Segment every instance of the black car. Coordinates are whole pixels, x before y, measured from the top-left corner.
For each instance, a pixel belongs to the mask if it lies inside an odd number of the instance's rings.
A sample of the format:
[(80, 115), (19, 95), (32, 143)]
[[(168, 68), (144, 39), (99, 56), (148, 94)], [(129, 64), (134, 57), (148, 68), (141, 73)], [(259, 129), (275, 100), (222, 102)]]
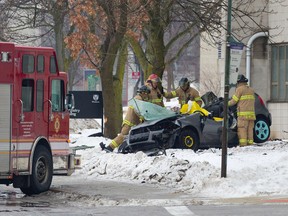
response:
[[(216, 121), (210, 116), (208, 117), (200, 111), (197, 111), (192, 114), (178, 114), (167, 109), (147, 102), (135, 100), (133, 106), (137, 108), (139, 113), (147, 120), (139, 125), (132, 127), (124, 143), (119, 148), (119, 152), (124, 153), (143, 151), (149, 154), (154, 154), (162, 149), (173, 148), (181, 148), (192, 149), (196, 151), (200, 148), (221, 148), (222, 121)], [(237, 130), (231, 126), (228, 131), (228, 147), (235, 146), (238, 144)]]
[[(256, 93), (255, 94), (255, 111), (256, 117), (254, 129), (254, 142), (258, 143), (262, 143), (268, 140), (270, 136), (270, 127), (272, 123), (272, 120), (271, 115), (269, 111), (266, 107), (262, 98)], [(201, 97), (205, 104), (204, 108), (213, 113), (217, 116), (221, 116), (221, 114), (223, 111), (223, 106), (221, 105), (223, 102), (223, 98), (219, 98), (212, 92), (207, 92), (206, 94)], [(237, 120), (237, 109), (236, 111), (237, 106), (236, 105), (230, 108), (229, 108), (236, 118)]]
[[(119, 148), (119, 152), (124, 153), (128, 153), (140, 151), (144, 151), (149, 155), (154, 154), (162, 150), (169, 148), (180, 148), (191, 149), (195, 151), (199, 149), (212, 148), (221, 148), (222, 142), (222, 125), (223, 121), (215, 121), (213, 116), (220, 116), (223, 109), (221, 105), (222, 99), (217, 97), (209, 92), (202, 97), (205, 104), (204, 108), (205, 108), (213, 114), (209, 116), (207, 116), (199, 111), (193, 112), (195, 113), (188, 115), (179, 114), (165, 108), (146, 102), (134, 100), (134, 107), (137, 107), (137, 111), (148, 120), (143, 123), (132, 128), (124, 143)], [(268, 139), (270, 134), (271, 116), (269, 112), (266, 108), (261, 98), (256, 93), (255, 108), (257, 118), (255, 122), (255, 127), (254, 131), (255, 135), (255, 142), (258, 143), (264, 142)], [(228, 140), (228, 147), (238, 146), (238, 142), (237, 129), (233, 115), (233, 106), (229, 117)]]
[(272, 118), (270, 113), (266, 107), (263, 100), (262, 99), (259, 95), (255, 93), (255, 109), (256, 117), (254, 129), (254, 142), (258, 143), (262, 143), (268, 140), (270, 136), (270, 127), (272, 124)]

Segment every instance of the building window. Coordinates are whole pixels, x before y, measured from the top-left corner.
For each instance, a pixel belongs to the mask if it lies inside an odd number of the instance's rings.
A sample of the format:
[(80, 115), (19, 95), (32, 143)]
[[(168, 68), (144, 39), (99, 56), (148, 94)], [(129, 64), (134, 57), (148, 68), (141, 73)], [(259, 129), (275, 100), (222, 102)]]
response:
[(37, 92), (36, 93), (36, 110), (37, 112), (41, 112), (43, 111), (44, 101), (44, 81), (42, 80), (37, 80), (36, 87)]
[(287, 102), (288, 100), (288, 45), (274, 45), (276, 46), (272, 46), (271, 66), (271, 97), (272, 101), (283, 102)]
[(21, 98), (23, 102), (23, 111), (25, 112), (29, 112), (33, 111), (33, 107), (34, 107), (33, 103), (34, 99), (34, 80), (30, 79), (25, 79), (23, 80), (22, 81), (22, 96)]
[(52, 80), (52, 94), (51, 98), (52, 104), (52, 110), (55, 112), (60, 112), (64, 111), (64, 98), (65, 100), (64, 93), (64, 81), (62, 80)]
[(22, 72), (25, 73), (33, 73), (34, 71), (34, 56), (32, 55), (23, 55), (22, 60)]
[(38, 55), (37, 58), (37, 72), (39, 73), (43, 73), (44, 71), (44, 56), (42, 55)]

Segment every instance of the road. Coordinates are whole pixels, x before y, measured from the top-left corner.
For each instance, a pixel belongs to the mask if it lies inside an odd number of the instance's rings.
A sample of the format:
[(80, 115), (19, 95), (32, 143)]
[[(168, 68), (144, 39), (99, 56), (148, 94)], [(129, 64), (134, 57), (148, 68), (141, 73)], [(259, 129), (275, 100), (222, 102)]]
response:
[(141, 184), (132, 184), (110, 181), (80, 180), (76, 178), (63, 176), (54, 177), (52, 186), (50, 191), (34, 196), (24, 196), (19, 189), (15, 189), (11, 186), (0, 186), (0, 215), (22, 216), (35, 215), (90, 215), (136, 216), (209, 216), (218, 216), (231, 215), (236, 216), (241, 215), (250, 216), (286, 216), (288, 211), (288, 198), (282, 197), (256, 197), (232, 199), (209, 199), (201, 197), (192, 197), (191, 195), (180, 192), (176, 193), (157, 186), (143, 183)]

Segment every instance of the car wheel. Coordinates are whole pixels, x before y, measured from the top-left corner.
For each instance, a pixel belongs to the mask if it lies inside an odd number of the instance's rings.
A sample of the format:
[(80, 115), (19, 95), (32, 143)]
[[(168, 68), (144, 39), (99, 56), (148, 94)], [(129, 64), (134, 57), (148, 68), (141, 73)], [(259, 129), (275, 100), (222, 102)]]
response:
[(196, 152), (199, 148), (199, 138), (197, 134), (194, 130), (188, 128), (181, 131), (178, 142), (176, 146), (176, 147), (184, 149), (191, 149), (195, 151)]
[(269, 124), (268, 124), (266, 119), (261, 117), (260, 118), (256, 118), (254, 128), (253, 130), (254, 134), (254, 142), (258, 143), (262, 143), (268, 140), (270, 136), (270, 129)]

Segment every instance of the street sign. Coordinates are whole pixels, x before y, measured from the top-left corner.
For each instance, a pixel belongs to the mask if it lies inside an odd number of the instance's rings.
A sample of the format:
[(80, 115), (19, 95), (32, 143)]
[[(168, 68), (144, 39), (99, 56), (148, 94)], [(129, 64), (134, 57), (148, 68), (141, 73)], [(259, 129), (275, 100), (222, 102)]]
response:
[(132, 72), (132, 79), (139, 79), (140, 77), (140, 72), (139, 71), (137, 72)]
[(229, 83), (231, 88), (232, 87), (236, 86), (238, 73), (239, 73), (239, 68), (240, 66), (242, 53), (244, 45), (243, 43), (235, 42), (230, 42), (230, 78)]
[(74, 96), (75, 103), (75, 107), (70, 114), (70, 118), (103, 118), (103, 104), (102, 91), (70, 91), (69, 93), (73, 94)]

